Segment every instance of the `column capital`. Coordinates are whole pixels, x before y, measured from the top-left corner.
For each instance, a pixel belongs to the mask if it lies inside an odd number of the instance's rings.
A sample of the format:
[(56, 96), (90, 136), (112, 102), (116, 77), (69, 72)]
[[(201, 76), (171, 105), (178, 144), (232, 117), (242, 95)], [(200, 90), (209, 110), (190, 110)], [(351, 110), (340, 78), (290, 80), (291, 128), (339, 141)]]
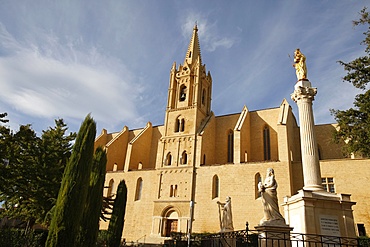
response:
[(296, 86), (294, 91), (291, 95), (291, 99), (295, 102), (297, 103), (300, 100), (305, 99), (309, 100), (314, 101), (314, 97), (317, 93), (317, 88), (307, 87), (300, 86)]

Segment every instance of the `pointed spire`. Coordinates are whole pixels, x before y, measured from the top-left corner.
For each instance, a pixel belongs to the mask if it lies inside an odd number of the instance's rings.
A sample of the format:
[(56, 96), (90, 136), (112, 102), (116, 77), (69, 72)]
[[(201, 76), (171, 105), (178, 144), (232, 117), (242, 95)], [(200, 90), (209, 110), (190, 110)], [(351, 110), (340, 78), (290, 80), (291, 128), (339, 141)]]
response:
[(191, 40), (188, 48), (184, 62), (185, 65), (186, 61), (189, 65), (195, 63), (198, 57), (201, 64), (201, 55), (199, 41), (198, 34), (198, 30), (197, 23), (196, 23), (193, 29), (193, 32)]

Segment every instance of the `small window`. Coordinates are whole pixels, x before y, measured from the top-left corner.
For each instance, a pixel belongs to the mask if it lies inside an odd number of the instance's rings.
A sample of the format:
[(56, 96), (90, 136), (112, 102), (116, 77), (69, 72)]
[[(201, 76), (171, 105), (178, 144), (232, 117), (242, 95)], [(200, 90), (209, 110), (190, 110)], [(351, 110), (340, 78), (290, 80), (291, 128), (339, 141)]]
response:
[(181, 156), (181, 164), (185, 165), (186, 163), (187, 165), (187, 155), (186, 151), (184, 151)]
[(358, 234), (360, 236), (366, 236), (366, 230), (364, 224), (357, 224)]
[(332, 177), (324, 177), (326, 178), (322, 178), (322, 184), (325, 190), (332, 193), (335, 193), (334, 178)]
[(177, 185), (174, 185), (173, 196), (176, 197), (177, 197)]
[(140, 200), (141, 198), (142, 193), (143, 181), (141, 177), (139, 178), (138, 178), (136, 186), (135, 201)]
[(165, 165), (168, 166), (170, 166), (172, 162), (172, 156), (170, 152), (169, 152), (166, 157), (165, 161)]
[(217, 175), (215, 175), (213, 176), (212, 185), (212, 199), (219, 197), (219, 190), (220, 188), (219, 183), (219, 179)]
[(182, 132), (184, 132), (185, 128), (185, 119), (183, 119), (185, 118), (181, 119), (180, 130)]
[(175, 132), (179, 132), (180, 128), (180, 120), (181, 119), (177, 118), (175, 124)]
[(176, 119), (175, 124), (175, 132), (174, 130), (175, 134), (177, 132), (184, 132), (185, 128), (185, 119), (182, 117), (180, 116)]
[(170, 197), (177, 197), (177, 187), (179, 186), (175, 185), (171, 185), (170, 188)]

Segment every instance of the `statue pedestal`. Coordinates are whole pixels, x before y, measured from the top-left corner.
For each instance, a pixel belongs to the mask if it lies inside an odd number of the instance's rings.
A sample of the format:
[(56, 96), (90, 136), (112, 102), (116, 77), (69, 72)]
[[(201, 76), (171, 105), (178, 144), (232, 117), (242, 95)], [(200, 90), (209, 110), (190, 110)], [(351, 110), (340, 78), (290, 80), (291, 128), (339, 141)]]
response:
[(342, 237), (356, 237), (352, 206), (356, 204), (355, 202), (351, 201), (349, 194), (336, 194), (323, 191), (314, 191), (302, 189), (297, 192), (299, 193), (290, 197), (285, 197), (283, 207), (286, 221), (293, 227), (296, 232), (307, 234), (314, 234), (335, 236)]
[(259, 246), (269, 247), (280, 246), (291, 247), (290, 234), (293, 229), (293, 228), (288, 225), (283, 226), (281, 225), (259, 225), (254, 228), (258, 231), (259, 239), (260, 241)]

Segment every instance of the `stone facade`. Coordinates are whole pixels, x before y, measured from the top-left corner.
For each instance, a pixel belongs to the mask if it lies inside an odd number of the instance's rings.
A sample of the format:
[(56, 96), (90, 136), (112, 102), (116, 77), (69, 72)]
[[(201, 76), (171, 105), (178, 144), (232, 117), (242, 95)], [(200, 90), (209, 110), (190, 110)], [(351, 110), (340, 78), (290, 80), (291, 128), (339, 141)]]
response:
[[(183, 64), (177, 66), (174, 62), (170, 74), (170, 81), (164, 125), (154, 126), (149, 122), (144, 128), (132, 130), (125, 126), (120, 132), (112, 133), (103, 130), (96, 140), (95, 146), (104, 146), (107, 151), (107, 169), (105, 194), (114, 194), (120, 181), (125, 179), (128, 190), (127, 204), (123, 237), (126, 241), (163, 243), (171, 231), (188, 232), (190, 227), (192, 232), (220, 232), (220, 223), (218, 201), (224, 201), (227, 195), (232, 198), (232, 209), (234, 230), (244, 229), (247, 220), (251, 226), (256, 226), (264, 214), (257, 189), (258, 182), (262, 180), (267, 168), (273, 168), (279, 185), (278, 192), (279, 203), (283, 204), (285, 196), (292, 196), (303, 187), (303, 173), (301, 161), (299, 126), (288, 102), (284, 99), (279, 107), (255, 111), (250, 111), (244, 106), (239, 113), (216, 117), (211, 110), (212, 78), (201, 59), (197, 28), (195, 27)], [(357, 202), (354, 208), (355, 224), (363, 224), (365, 228), (370, 229), (370, 219), (367, 213), (370, 209), (368, 190), (364, 183), (370, 176), (370, 170), (365, 168), (370, 165), (369, 159), (344, 159), (341, 150), (342, 144), (335, 144), (331, 142), (332, 131), (336, 131), (334, 124), (315, 126), (322, 177), (326, 179), (328, 189), (334, 189), (335, 193), (343, 193), (352, 194), (352, 199)], [(101, 228), (107, 228), (107, 222), (101, 222)], [(188, 223), (192, 220), (191, 228)]]

